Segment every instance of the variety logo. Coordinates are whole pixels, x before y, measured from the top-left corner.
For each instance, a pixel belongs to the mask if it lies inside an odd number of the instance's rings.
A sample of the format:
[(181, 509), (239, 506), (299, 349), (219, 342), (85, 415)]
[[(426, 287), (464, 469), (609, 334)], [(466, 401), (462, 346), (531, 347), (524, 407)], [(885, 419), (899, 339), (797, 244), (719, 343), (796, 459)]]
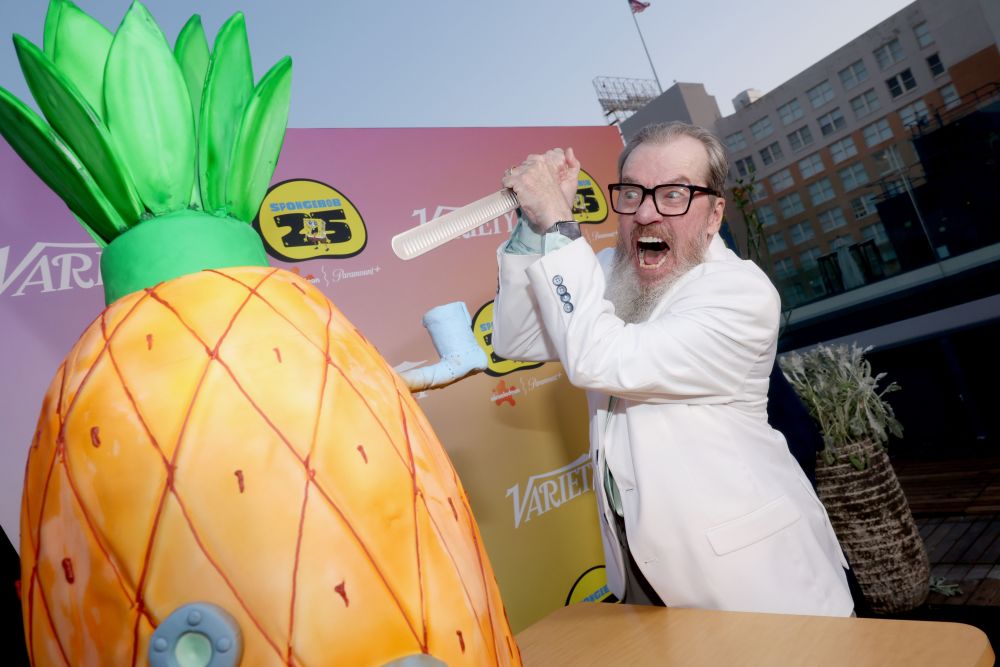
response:
[[(573, 217), (578, 223), (596, 224), (605, 220), (608, 215), (607, 201), (599, 185), (587, 172), (581, 169), (578, 179), (578, 187), (573, 206)], [(516, 212), (508, 212), (462, 235), (464, 239), (487, 236), (506, 235), (512, 232), (517, 220)], [(459, 207), (438, 205), (435, 209), (433, 216), (428, 216), (428, 208), (413, 209), (412, 217), (416, 217), (421, 225), (457, 209)]]
[(0, 247), (0, 295), (21, 296), (33, 292), (44, 293), (79, 288), (88, 289), (102, 284), (100, 272), (100, 249), (95, 243), (60, 243), (36, 242), (29, 252), (14, 266), (10, 256), (10, 246)]
[(281, 261), (291, 262), (322, 258), (346, 258), (359, 254), (367, 244), (367, 230), (359, 212), (346, 196), (330, 186), (315, 180), (298, 179), (281, 182), (270, 188), (253, 223), (263, 239), (267, 252)]
[(522, 490), (521, 485), (515, 485), (507, 490), (506, 496), (513, 498), (514, 524), (515, 530), (522, 524), (556, 509), (585, 493), (592, 491), (591, 482), (591, 467), (588, 454), (583, 454), (573, 462), (556, 470), (530, 477)]
[(497, 377), (503, 376), (516, 371), (525, 370), (542, 366), (543, 362), (526, 362), (509, 360), (499, 356), (494, 352), (492, 344), (493, 314), (494, 301), (489, 301), (477, 310), (472, 320), (473, 334), (477, 342), (487, 355), (488, 366), (485, 372), (489, 375)]
[(567, 606), (580, 602), (617, 602), (617, 598), (611, 593), (607, 583), (605, 566), (599, 565), (588, 569), (578, 577), (572, 586), (567, 596), (565, 604)]

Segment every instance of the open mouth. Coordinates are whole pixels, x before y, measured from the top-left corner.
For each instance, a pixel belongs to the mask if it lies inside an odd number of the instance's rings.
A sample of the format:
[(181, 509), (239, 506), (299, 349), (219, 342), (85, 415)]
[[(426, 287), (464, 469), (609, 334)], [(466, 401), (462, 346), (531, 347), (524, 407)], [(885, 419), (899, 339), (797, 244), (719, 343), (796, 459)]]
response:
[(668, 244), (663, 240), (657, 237), (649, 236), (641, 236), (637, 242), (637, 255), (639, 267), (643, 269), (652, 269), (659, 268), (665, 262), (670, 248)]

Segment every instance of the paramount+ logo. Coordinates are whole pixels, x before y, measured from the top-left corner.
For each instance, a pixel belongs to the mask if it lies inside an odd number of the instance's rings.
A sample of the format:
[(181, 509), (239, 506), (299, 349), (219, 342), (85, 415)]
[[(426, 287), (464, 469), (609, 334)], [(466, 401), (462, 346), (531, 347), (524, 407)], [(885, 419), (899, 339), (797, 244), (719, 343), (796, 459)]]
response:
[(582, 454), (579, 458), (563, 467), (538, 475), (531, 476), (524, 485), (518, 484), (508, 489), (505, 495), (513, 500), (514, 528), (519, 528), (522, 524), (556, 509), (586, 493), (592, 491), (592, 479), (590, 462), (588, 454)]

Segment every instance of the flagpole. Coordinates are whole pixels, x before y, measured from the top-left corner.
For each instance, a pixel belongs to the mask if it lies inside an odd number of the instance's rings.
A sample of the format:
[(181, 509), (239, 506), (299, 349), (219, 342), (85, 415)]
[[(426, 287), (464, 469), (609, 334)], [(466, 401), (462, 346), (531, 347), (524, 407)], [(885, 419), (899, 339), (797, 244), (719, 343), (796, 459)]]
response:
[(659, 78), (652, 61), (647, 47), (636, 17), (636, 12), (630, 10), (638, 33), (652, 71), (659, 91), (662, 95), (663, 91)]

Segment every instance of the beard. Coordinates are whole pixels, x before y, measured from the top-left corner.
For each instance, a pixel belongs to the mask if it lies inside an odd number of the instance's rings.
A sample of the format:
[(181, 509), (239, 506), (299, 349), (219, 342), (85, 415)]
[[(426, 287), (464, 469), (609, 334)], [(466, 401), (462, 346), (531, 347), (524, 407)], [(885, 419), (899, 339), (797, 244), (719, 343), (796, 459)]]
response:
[(663, 296), (683, 274), (703, 262), (710, 240), (701, 234), (685, 243), (674, 243), (672, 238), (665, 238), (669, 246), (668, 252), (673, 254), (675, 262), (671, 271), (654, 282), (641, 281), (635, 258), (638, 238), (650, 230), (635, 225), (627, 241), (619, 233), (605, 290), (605, 298), (613, 304), (616, 316), (628, 323), (637, 323), (646, 321)]

